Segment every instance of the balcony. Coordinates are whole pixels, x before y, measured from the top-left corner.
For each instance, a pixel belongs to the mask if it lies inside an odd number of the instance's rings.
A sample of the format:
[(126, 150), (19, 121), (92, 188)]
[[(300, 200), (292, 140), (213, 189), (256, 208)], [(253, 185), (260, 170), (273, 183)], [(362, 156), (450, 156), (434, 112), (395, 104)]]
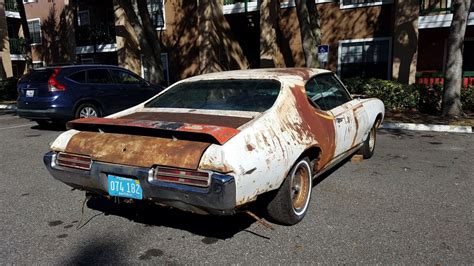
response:
[[(420, 8), (419, 27), (420, 29), (429, 28), (435, 28), (450, 27), (453, 15), (452, 12), (452, 8), (451, 4), (453, 0), (420, 0)], [(468, 25), (474, 25), (474, 12), (470, 12), (468, 19)], [(474, 6), (471, 6), (471, 11), (474, 11)]]
[(420, 16), (433, 15), (447, 14), (451, 13), (451, 1), (445, 0), (421, 0), (420, 3)]
[(78, 26), (76, 30), (76, 38), (77, 46), (85, 46), (98, 45), (111, 44), (116, 43), (115, 25), (97, 24), (99, 25), (90, 25)]
[(17, 4), (15, 0), (5, 0), (4, 4), (5, 8), (5, 16), (7, 17), (16, 18), (20, 18), (19, 11)]
[(10, 54), (26, 54), (25, 41), (23, 38), (17, 39), (19, 38), (10, 38), (9, 40), (10, 50)]
[(15, 0), (5, 0), (5, 10), (8, 11), (15, 12), (19, 12), (17, 4)]

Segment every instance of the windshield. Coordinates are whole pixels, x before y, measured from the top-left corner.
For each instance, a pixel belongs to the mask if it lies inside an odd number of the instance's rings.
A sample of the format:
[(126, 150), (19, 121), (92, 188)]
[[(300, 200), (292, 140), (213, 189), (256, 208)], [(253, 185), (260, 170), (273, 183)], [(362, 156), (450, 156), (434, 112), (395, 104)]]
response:
[(228, 110), (239, 111), (249, 111), (262, 112), (270, 108), (275, 101), (279, 93), (281, 85), (278, 81), (274, 80), (202, 80), (204, 81), (186, 82), (177, 85), (158, 97), (147, 103), (145, 107), (152, 108), (175, 108), (198, 109)]

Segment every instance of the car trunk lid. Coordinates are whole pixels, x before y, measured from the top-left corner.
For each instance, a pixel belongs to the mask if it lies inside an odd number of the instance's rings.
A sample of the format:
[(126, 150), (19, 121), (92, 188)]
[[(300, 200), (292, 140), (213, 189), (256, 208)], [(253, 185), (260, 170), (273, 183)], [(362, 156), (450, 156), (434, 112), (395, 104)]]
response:
[[(220, 118), (212, 120), (212, 115), (197, 115), (160, 113), (150, 114), (139, 113), (118, 118), (86, 118), (74, 120), (68, 123), (68, 128), (82, 131), (73, 136), (66, 146), (65, 152), (91, 156), (93, 160), (97, 160), (111, 163), (149, 167), (157, 165), (191, 169), (197, 169), (201, 158), (205, 150), (212, 144), (222, 145), (241, 131), (237, 128), (251, 120), (251, 118), (233, 117)], [(208, 121), (208, 124), (197, 123)], [(155, 119), (168, 120), (172, 121), (161, 121)]]

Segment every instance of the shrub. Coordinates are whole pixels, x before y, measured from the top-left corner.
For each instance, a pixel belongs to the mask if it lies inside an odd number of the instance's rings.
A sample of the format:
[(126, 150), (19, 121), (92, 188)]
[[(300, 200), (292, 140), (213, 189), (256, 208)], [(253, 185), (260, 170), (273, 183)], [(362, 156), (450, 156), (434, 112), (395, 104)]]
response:
[(0, 100), (15, 100), (17, 97), (17, 83), (18, 79), (16, 78), (11, 77), (0, 81)]
[(375, 97), (380, 99), (384, 102), (386, 109), (393, 111), (401, 111), (407, 109), (412, 109), (417, 107), (420, 96), (419, 91), (419, 87), (416, 85), (407, 85), (392, 81), (377, 79), (370, 79), (366, 80), (354, 78), (352, 79), (344, 80), (351, 93), (356, 94), (362, 94), (368, 97)]
[[(375, 97), (380, 99), (384, 102), (386, 110), (395, 111), (399, 111), (408, 110), (416, 108), (420, 112), (434, 115), (438, 115), (441, 113), (443, 90), (442, 84), (438, 84), (430, 86), (419, 84), (413, 84), (409, 85), (387, 80), (351, 78), (351, 79), (343, 80), (352, 94), (361, 94), (370, 97)], [(474, 86), (461, 89), (461, 100), (463, 111), (474, 111)]]
[(461, 93), (461, 97), (462, 107), (465, 112), (468, 111), (474, 112), (474, 86), (470, 86), (466, 88), (462, 88)]

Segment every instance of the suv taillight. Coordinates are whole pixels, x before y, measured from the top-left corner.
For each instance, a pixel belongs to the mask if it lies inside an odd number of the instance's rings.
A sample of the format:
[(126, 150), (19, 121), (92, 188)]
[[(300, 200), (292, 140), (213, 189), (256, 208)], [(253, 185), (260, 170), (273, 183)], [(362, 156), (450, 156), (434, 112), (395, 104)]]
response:
[(48, 80), (48, 89), (50, 92), (61, 91), (65, 91), (66, 89), (66, 88), (63, 84), (59, 83), (57, 79), (56, 78), (60, 71), (60, 68), (55, 68), (53, 72)]

